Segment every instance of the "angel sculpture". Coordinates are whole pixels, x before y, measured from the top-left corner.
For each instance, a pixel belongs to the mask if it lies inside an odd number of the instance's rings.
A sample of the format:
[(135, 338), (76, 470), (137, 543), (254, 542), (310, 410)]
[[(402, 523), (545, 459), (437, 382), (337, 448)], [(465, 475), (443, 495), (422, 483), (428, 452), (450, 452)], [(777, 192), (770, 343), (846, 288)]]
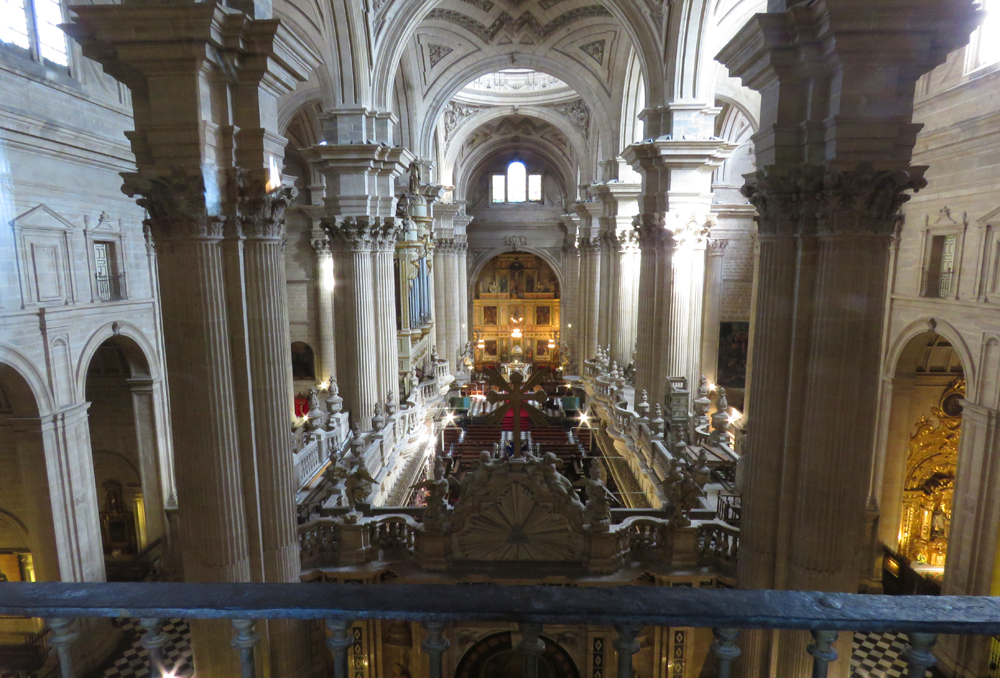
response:
[(423, 520), (425, 527), (432, 529), (438, 529), (442, 527), (448, 508), (448, 497), (452, 487), (459, 487), (459, 482), (453, 477), (445, 478), (443, 465), (438, 457), (434, 465), (434, 477), (412, 486), (412, 489), (426, 489), (428, 493)]
[(545, 481), (550, 487), (571, 498), (575, 498), (575, 494), (573, 488), (573, 484), (563, 475), (558, 471), (559, 459), (553, 452), (546, 452), (543, 457), (541, 466), (543, 471)]
[(669, 493), (674, 512), (671, 522), (677, 527), (684, 527), (690, 524), (689, 512), (697, 506), (704, 492), (689, 470), (677, 464), (679, 479), (670, 486)]
[(596, 463), (591, 463), (589, 477), (578, 480), (572, 485), (576, 487), (584, 487), (587, 498), (585, 506), (585, 519), (592, 530), (608, 530), (611, 522), (611, 513), (610, 502), (614, 497), (600, 478), (600, 466)]
[(360, 460), (352, 460), (351, 467), (351, 471), (346, 474), (345, 483), (345, 491), (348, 502), (352, 510), (357, 510), (357, 505), (367, 503), (373, 488), (377, 481), (371, 476)]

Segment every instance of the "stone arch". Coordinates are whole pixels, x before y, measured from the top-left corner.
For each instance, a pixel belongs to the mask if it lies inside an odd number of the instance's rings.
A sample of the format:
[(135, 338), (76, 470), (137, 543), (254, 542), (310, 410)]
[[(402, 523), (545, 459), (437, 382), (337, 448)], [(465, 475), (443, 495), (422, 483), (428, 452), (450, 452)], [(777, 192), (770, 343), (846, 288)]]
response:
[(553, 125), (561, 132), (566, 135), (572, 148), (584, 149), (588, 146), (588, 142), (579, 131), (562, 116), (552, 111), (539, 106), (521, 106), (511, 107), (492, 107), (462, 122), (456, 130), (444, 156), (441, 174), (442, 180), (450, 178), (449, 174), (453, 172), (458, 161), (457, 156), (465, 142), (472, 133), (487, 123), (512, 115), (516, 115), (538, 119)]
[[(28, 540), (29, 536), (29, 531), (26, 525), (14, 513), (0, 508), (0, 546), (5, 542), (9, 542), (7, 548), (27, 548), (29, 544)], [(21, 543), (15, 543), (16, 538)]]
[[(379, 49), (376, 56), (373, 71), (375, 77), (374, 88), (376, 109), (386, 110), (390, 109), (391, 86), (395, 79), (395, 73), (414, 34), (425, 18), (441, 2), (426, 2), (422, 0), (402, 0), (391, 5), (385, 14), (385, 28), (378, 41)], [(646, 88), (646, 101), (662, 101), (665, 78), (662, 61), (656, 57), (663, 52), (659, 34), (660, 24), (656, 21), (651, 21), (644, 5), (633, 0), (604, 0), (600, 3), (605, 6), (622, 27), (639, 56)], [(506, 60), (509, 68), (509, 55), (505, 54), (502, 58)]]
[(561, 298), (565, 295), (565, 288), (564, 274), (561, 267), (561, 263), (549, 252), (543, 249), (527, 246), (523, 246), (515, 250), (510, 247), (505, 246), (494, 248), (481, 255), (481, 259), (477, 258), (473, 270), (469, 273), (466, 293), (470, 299), (480, 274), (487, 263), (501, 254), (519, 252), (523, 252), (536, 255), (549, 265), (553, 272), (557, 277), (560, 286)]
[[(45, 383), (44, 379), (27, 358), (10, 348), (0, 346), (0, 382), (8, 384), (11, 392), (7, 394), (15, 408), (15, 412), (24, 416), (46, 416), (54, 411), (54, 399)], [(30, 403), (30, 407), (20, 411), (16, 408)]]
[[(502, 631), (487, 635), (474, 644), (462, 655), (455, 672), (455, 678), (480, 678), (483, 670), (489, 663), (512, 653), (519, 652), (513, 647), (511, 631)], [(543, 635), (539, 637), (545, 642), (545, 650), (541, 658), (545, 665), (539, 667), (539, 677), (548, 674), (551, 678), (580, 678), (580, 673), (568, 652), (556, 641)]]
[(927, 316), (914, 320), (902, 329), (891, 343), (886, 355), (886, 359), (883, 369), (883, 379), (892, 379), (896, 374), (897, 367), (904, 351), (914, 338), (929, 331), (933, 331), (947, 339), (955, 350), (962, 364), (967, 386), (967, 394), (975, 393), (978, 384), (975, 364), (968, 346), (960, 332), (951, 324), (942, 319)]
[[(455, 186), (456, 201), (468, 201), (470, 182), (478, 179), (486, 166), (493, 160), (497, 159), (498, 151), (505, 150), (511, 150), (510, 141), (501, 137), (487, 142), (475, 148), (468, 158), (459, 166), (462, 170), (462, 181)], [(574, 174), (571, 165), (559, 156), (557, 148), (549, 142), (541, 141), (542, 145), (531, 148), (525, 146), (520, 150), (529, 150), (549, 163), (558, 174), (559, 183), (566, 199), (572, 199), (575, 195), (573, 178)]]
[(98, 348), (108, 340), (112, 340), (126, 355), (135, 376), (146, 376), (157, 381), (163, 376), (156, 358), (158, 354), (153, 342), (148, 339), (143, 331), (135, 325), (126, 321), (116, 321), (102, 326), (92, 334), (85, 345), (76, 369), (76, 383), (78, 402), (85, 401), (86, 382), (87, 372)]
[[(436, 128), (446, 106), (463, 87), (477, 77), (511, 66), (509, 55), (503, 54), (488, 59), (484, 59), (455, 72), (443, 83), (430, 93), (432, 97), (425, 104), (424, 116), (418, 139), (420, 152), (423, 157), (431, 157)], [(582, 76), (567, 65), (550, 58), (534, 55), (528, 55), (518, 60), (517, 64), (518, 68), (530, 68), (558, 78), (571, 87), (588, 105), (591, 111), (591, 135), (595, 135), (598, 129), (616, 136), (611, 119), (604, 105), (596, 105), (594, 98), (586, 96), (587, 92), (598, 91), (587, 80), (587, 76)]]

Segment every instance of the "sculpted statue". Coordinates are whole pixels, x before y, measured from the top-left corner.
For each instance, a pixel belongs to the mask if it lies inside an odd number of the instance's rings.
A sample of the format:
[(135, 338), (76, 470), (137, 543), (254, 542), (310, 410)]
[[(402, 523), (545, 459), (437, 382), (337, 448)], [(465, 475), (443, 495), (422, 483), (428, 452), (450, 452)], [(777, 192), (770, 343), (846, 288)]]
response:
[(585, 519), (591, 529), (603, 531), (608, 530), (611, 522), (611, 511), (609, 501), (613, 499), (613, 496), (600, 478), (600, 467), (598, 463), (592, 462), (590, 468), (589, 477), (577, 481), (572, 485), (585, 488), (587, 499), (585, 506)]
[(351, 470), (347, 474), (345, 480), (345, 491), (348, 502), (352, 510), (356, 510), (358, 504), (367, 502), (376, 481), (368, 472), (362, 463), (360, 458), (352, 456), (349, 462)]
[(548, 486), (572, 499), (576, 499), (572, 483), (558, 471), (559, 458), (552, 452), (548, 452), (543, 455), (541, 467), (542, 467), (545, 481)]
[(410, 163), (408, 170), (409, 172), (408, 192), (413, 195), (418, 195), (420, 191), (420, 187), (422, 182), (421, 171), (419, 164), (415, 161)]
[(318, 395), (318, 390), (316, 387), (312, 387), (309, 392), (308, 399), (309, 414), (321, 412), (320, 405), (320, 401)]
[(424, 524), (427, 528), (436, 530), (442, 528), (448, 512), (448, 497), (453, 486), (458, 486), (458, 481), (453, 478), (445, 478), (443, 465), (440, 458), (435, 458), (433, 477), (413, 486), (413, 489), (426, 489), (428, 493), (423, 520)]

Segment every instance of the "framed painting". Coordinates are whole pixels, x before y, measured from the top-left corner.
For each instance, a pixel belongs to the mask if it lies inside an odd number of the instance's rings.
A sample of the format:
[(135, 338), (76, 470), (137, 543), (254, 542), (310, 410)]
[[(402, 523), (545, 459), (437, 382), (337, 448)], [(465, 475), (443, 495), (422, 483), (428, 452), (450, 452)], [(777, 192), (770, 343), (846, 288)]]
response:
[(547, 325), (551, 324), (551, 308), (548, 306), (537, 306), (535, 310), (535, 325)]
[(483, 306), (483, 321), (484, 325), (497, 325), (498, 310), (497, 306)]

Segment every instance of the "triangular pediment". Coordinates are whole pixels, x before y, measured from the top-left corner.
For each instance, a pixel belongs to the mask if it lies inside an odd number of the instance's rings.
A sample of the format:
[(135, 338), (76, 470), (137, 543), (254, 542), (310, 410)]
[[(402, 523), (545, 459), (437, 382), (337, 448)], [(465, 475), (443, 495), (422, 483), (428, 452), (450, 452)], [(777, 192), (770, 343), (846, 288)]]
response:
[(9, 223), (16, 228), (36, 230), (60, 230), (64, 231), (77, 229), (76, 225), (66, 219), (44, 204), (40, 204), (35, 207), (17, 216)]

